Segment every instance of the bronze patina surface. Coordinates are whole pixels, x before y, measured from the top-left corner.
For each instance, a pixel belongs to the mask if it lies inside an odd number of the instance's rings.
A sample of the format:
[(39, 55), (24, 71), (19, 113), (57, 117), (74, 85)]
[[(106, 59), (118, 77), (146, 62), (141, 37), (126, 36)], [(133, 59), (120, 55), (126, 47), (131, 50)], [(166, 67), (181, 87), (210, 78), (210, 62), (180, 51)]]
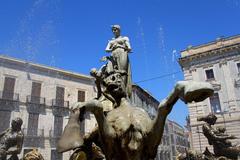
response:
[[(131, 84), (131, 78), (128, 55), (131, 49), (128, 37), (120, 37), (120, 25), (113, 25), (112, 30), (115, 36), (108, 44), (106, 50), (107, 52), (111, 52), (111, 56), (102, 58), (108, 62), (99, 70), (95, 69), (91, 69), (91, 74), (95, 79), (96, 85), (98, 89), (98, 96), (94, 99), (81, 103), (76, 103), (72, 108), (70, 119), (58, 144), (58, 151), (62, 152), (70, 150), (75, 150), (72, 160), (77, 160), (80, 156), (83, 159), (95, 159), (118, 160), (147, 160), (154, 159), (157, 153), (158, 144), (160, 144), (164, 129), (164, 125), (167, 117), (176, 102), (180, 99), (186, 103), (194, 101), (197, 102), (202, 101), (213, 94), (213, 88), (209, 83), (203, 82), (193, 82), (181, 81), (177, 82), (171, 93), (158, 106), (156, 119), (151, 120), (147, 113), (139, 107), (133, 106), (129, 100)], [(80, 136), (80, 127), (79, 123), (86, 111), (92, 112), (95, 116), (98, 125), (88, 136)]]
[(7, 156), (10, 155), (11, 155), (10, 159), (8, 160), (18, 160), (18, 158), (17, 154), (18, 154), (21, 152), (23, 143), (23, 138), (24, 138), (23, 134), (21, 130), (21, 127), (23, 122), (21, 118), (16, 118), (12, 120), (11, 124), (11, 128), (8, 129), (1, 133), (0, 134), (0, 160), (6, 160)]

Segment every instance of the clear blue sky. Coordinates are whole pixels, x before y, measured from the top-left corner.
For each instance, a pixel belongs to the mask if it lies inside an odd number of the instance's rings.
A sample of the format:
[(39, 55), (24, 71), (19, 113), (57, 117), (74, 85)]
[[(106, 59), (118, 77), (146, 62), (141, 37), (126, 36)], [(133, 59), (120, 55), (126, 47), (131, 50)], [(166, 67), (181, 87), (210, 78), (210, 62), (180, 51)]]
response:
[[(102, 56), (107, 55), (104, 51), (108, 40), (112, 37), (110, 25), (115, 24), (120, 24), (122, 28), (122, 34), (127, 35), (130, 39), (133, 51), (130, 56), (134, 83), (140, 81), (182, 70), (176, 61), (180, 51), (184, 49), (189, 45), (197, 45), (211, 41), (221, 36), (232, 36), (240, 33), (240, 0), (131, 0), (121, 0), (117, 1), (107, 0), (73, 0), (69, 1), (57, 0), (9, 0), (0, 2), (0, 17), (1, 21), (0, 30), (0, 53), (10, 56), (86, 74), (89, 74), (89, 70), (93, 67), (100, 67), (102, 64), (98, 61)], [(138, 83), (141, 87), (147, 90), (156, 98), (160, 100), (167, 96), (177, 80), (182, 80), (183, 76), (182, 71), (180, 73), (155, 80)], [(180, 102), (174, 108), (169, 118), (174, 120), (183, 125), (188, 112), (186, 105)]]

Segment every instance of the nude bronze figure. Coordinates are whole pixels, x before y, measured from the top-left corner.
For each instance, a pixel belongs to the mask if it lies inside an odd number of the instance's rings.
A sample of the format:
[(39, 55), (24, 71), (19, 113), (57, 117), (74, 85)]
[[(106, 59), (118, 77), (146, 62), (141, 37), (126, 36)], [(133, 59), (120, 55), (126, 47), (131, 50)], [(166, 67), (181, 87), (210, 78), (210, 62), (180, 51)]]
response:
[(0, 134), (0, 160), (6, 160), (7, 156), (7, 155), (11, 155), (11, 160), (18, 160), (18, 158), (17, 154), (20, 154), (21, 150), (22, 150), (23, 140), (24, 137), (22, 131), (21, 132), (21, 127), (23, 122), (21, 118), (16, 118), (12, 120), (11, 124), (11, 128), (10, 128), (6, 130)]
[(213, 114), (209, 114), (209, 115), (201, 117), (198, 118), (198, 121), (202, 121), (206, 122), (202, 127), (203, 132), (204, 136), (208, 139), (208, 144), (213, 146), (214, 155), (218, 157), (223, 156), (227, 158), (237, 160), (239, 155), (240, 155), (240, 146), (234, 146), (229, 140), (238, 138), (235, 136), (226, 134), (225, 131), (225, 127), (224, 129), (220, 128), (214, 128), (213, 126), (216, 122), (217, 121), (217, 117)]
[(177, 160), (189, 160), (187, 159), (196, 160), (237, 160), (240, 155), (240, 146), (234, 145), (229, 141), (238, 138), (232, 135), (229, 135), (225, 133), (226, 129), (225, 127), (220, 127), (220, 126), (216, 128), (214, 126), (217, 120), (217, 116), (211, 113), (206, 116), (198, 117), (197, 121), (202, 121), (207, 122), (202, 125), (203, 135), (207, 138), (209, 145), (213, 145), (213, 152), (215, 153), (211, 153), (207, 146), (203, 153), (200, 153), (195, 151), (187, 150), (186, 153), (178, 155)]
[[(181, 81), (177, 82), (173, 90), (168, 97), (161, 101), (157, 111), (157, 116), (152, 120), (146, 112), (139, 107), (132, 105), (128, 97), (128, 85), (125, 80), (130, 75), (125, 72), (119, 72), (119, 68), (115, 69), (110, 73), (103, 72), (99, 75), (97, 70), (92, 70), (91, 74), (96, 80), (101, 91), (100, 97), (81, 103), (77, 103), (72, 106), (72, 110), (68, 124), (65, 128), (62, 136), (58, 143), (58, 152), (64, 152), (70, 150), (74, 150), (75, 157), (82, 156), (88, 159), (94, 159), (91, 157), (100, 157), (100, 159), (113, 160), (150, 160), (156, 157), (158, 145), (160, 144), (164, 129), (164, 125), (167, 117), (176, 102), (180, 99), (186, 103), (194, 101), (197, 102), (202, 101), (213, 94), (213, 89), (210, 83), (202, 82), (193, 82)], [(98, 126), (89, 136), (81, 136), (79, 121), (83, 118), (83, 114), (88, 111), (94, 113)], [(117, 47), (122, 53), (118, 55), (127, 54), (129, 50), (113, 44), (116, 42), (112, 42), (107, 48), (111, 49), (112, 53)], [(101, 149), (96, 153), (91, 152), (91, 149), (84, 151), (87, 146), (91, 148), (93, 143)], [(120, 63), (122, 68), (126, 63)], [(101, 152), (105, 155), (101, 157)], [(93, 154), (97, 155), (99, 156), (93, 156)], [(73, 158), (72, 160), (77, 160)]]

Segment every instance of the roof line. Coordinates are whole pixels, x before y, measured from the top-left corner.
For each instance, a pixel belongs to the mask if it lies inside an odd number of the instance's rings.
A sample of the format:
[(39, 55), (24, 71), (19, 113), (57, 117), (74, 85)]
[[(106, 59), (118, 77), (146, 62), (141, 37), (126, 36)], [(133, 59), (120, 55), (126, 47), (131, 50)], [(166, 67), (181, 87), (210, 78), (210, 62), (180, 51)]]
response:
[[(190, 49), (198, 49), (199, 48), (211, 45), (216, 43), (217, 42), (219, 41), (217, 40), (212, 40), (214, 41), (209, 41), (209, 42), (194, 46), (193, 45)], [(240, 36), (240, 34), (236, 34), (236, 35), (226, 37), (222, 36), (218, 37), (221, 38), (218, 40), (222, 41), (225, 41), (230, 40), (235, 38), (239, 38)], [(185, 51), (190, 50), (188, 49), (183, 49), (185, 50), (181, 50), (180, 53)]]
[(26, 65), (30, 65), (34, 67), (37, 67), (42, 69), (51, 70), (56, 72), (60, 72), (66, 75), (76, 77), (76, 76), (80, 78), (87, 79), (94, 79), (90, 76), (86, 75), (75, 72), (65, 70), (53, 67), (52, 67), (45, 65), (32, 62), (24, 60), (23, 60), (16, 58), (10, 57), (3, 54), (0, 54), (0, 59), (7, 60), (17, 63), (20, 63)]

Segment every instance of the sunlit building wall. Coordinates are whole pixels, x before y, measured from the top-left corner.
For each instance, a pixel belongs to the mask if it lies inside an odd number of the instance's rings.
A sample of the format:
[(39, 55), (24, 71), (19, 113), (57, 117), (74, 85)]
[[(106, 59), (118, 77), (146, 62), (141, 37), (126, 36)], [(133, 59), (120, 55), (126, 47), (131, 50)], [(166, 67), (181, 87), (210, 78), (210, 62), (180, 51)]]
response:
[[(12, 119), (16, 117), (21, 117), (23, 120), (23, 124), (22, 129), (24, 133), (24, 142), (23, 149), (20, 156), (36, 147), (46, 160), (59, 160), (68, 159), (71, 153), (69, 152), (62, 154), (58, 154), (56, 150), (56, 145), (57, 141), (61, 135), (65, 125), (66, 125), (69, 117), (69, 108), (73, 103), (88, 100), (96, 96), (93, 79), (89, 76), (84, 75), (63, 70), (16, 59), (4, 56), (0, 56), (0, 132), (9, 127)], [(81, 123), (81, 131), (87, 133), (96, 125), (95, 120), (91, 114), (86, 114), (85, 116), (86, 120)]]
[[(227, 134), (232, 134), (240, 138), (240, 35), (231, 37), (225, 38), (217, 38), (215, 41), (194, 47), (190, 46), (185, 50), (181, 52), (181, 58), (178, 60), (181, 66), (184, 73), (185, 80), (190, 81), (203, 81), (208, 82), (212, 84), (214, 89), (214, 95), (207, 99), (202, 102), (196, 103), (192, 103), (188, 104), (189, 111), (190, 115), (191, 143), (192, 148), (199, 151), (204, 151), (205, 147), (209, 147), (207, 140), (202, 133), (202, 127), (203, 122), (198, 122), (197, 119), (198, 116), (204, 116), (210, 113), (216, 114), (218, 118), (216, 126), (222, 126), (227, 128)], [(233, 143), (240, 142), (239, 139), (235, 139)]]

